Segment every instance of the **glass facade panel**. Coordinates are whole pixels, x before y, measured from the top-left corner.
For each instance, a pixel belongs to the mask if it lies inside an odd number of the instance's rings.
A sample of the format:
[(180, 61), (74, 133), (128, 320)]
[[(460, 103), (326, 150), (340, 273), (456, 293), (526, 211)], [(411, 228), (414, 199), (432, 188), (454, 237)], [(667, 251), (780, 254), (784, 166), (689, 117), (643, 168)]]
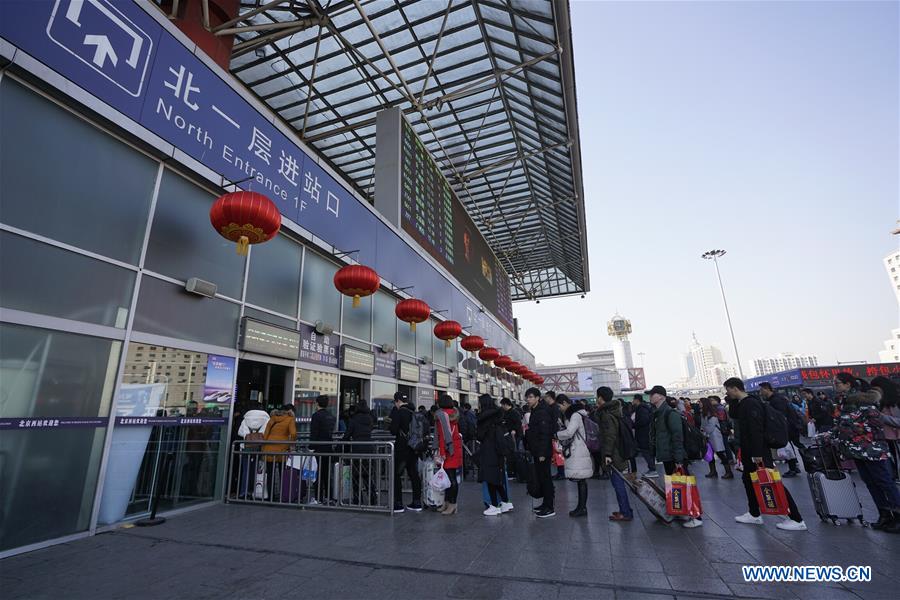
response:
[(404, 353), (412, 356), (416, 356), (416, 334), (411, 331), (409, 324), (401, 321), (397, 320), (397, 325), (398, 341), (397, 348), (398, 352)]
[(320, 320), (331, 325), (337, 330), (340, 325), (340, 295), (333, 283), (333, 278), (337, 268), (334, 264), (310, 251), (306, 251), (303, 273), (301, 304), (301, 319), (313, 323)]
[(279, 235), (266, 243), (254, 245), (250, 253), (250, 266), (246, 294), (246, 302), (288, 315), (295, 316), (297, 311), (302, 255), (302, 247), (283, 235)]
[(238, 327), (239, 305), (224, 300), (207, 298), (187, 293), (183, 288), (146, 275), (142, 278), (140, 293), (133, 327), (137, 331), (229, 347), (235, 347)]
[(377, 347), (386, 343), (396, 347), (397, 345), (397, 321), (395, 313), (396, 300), (390, 294), (379, 291), (374, 296), (374, 322), (373, 341)]
[(342, 295), (343, 301), (342, 323), (341, 332), (345, 335), (347, 335), (367, 341), (371, 340), (372, 326), (372, 300), (371, 296), (362, 298), (358, 307), (354, 308), (352, 305), (353, 298)]
[(0, 145), (4, 150), (0, 155), (0, 217), (4, 223), (132, 264), (138, 263), (159, 164), (76, 117), (55, 104), (8, 78), (0, 80)]
[(145, 263), (146, 269), (184, 281), (195, 277), (217, 284), (219, 294), (240, 299), (245, 257), (236, 254), (235, 245), (218, 234), (210, 224), (209, 212), (214, 199), (213, 195), (171, 171), (167, 170), (163, 174), (149, 241)]
[[(0, 324), (0, 417), (17, 419), (33, 417), (40, 426), (3, 432), (0, 438), (0, 551), (87, 530), (89, 523), (121, 344), (110, 340), (8, 324)], [(80, 424), (65, 421), (67, 417), (81, 417)]]
[(295, 370), (295, 381), (294, 396), (295, 414), (298, 420), (297, 426), (298, 434), (308, 434), (311, 416), (318, 408), (314, 400), (320, 395), (328, 395), (330, 400), (329, 408), (337, 419), (338, 374), (300, 368)]
[(126, 327), (136, 273), (129, 270), (13, 234), (0, 232), (0, 272), (5, 282), (16, 282), (16, 285), (4, 285), (0, 291), (0, 305), (8, 308), (120, 328)]
[(420, 358), (427, 357), (431, 358), (433, 353), (432, 340), (432, 331), (433, 321), (430, 319), (416, 325), (416, 355)]
[[(116, 408), (117, 422), (114, 428), (98, 520), (100, 524), (114, 524), (126, 516), (149, 512), (155, 486), (160, 486), (160, 509), (164, 510), (214, 498), (224, 449), (222, 437), (226, 422), (185, 425), (134, 425), (131, 418), (156, 417), (227, 418), (233, 395), (234, 369), (222, 368), (208, 374), (209, 354), (134, 342), (129, 345)], [(213, 393), (213, 389), (225, 391)]]
[(389, 383), (373, 380), (371, 383), (371, 398), (370, 407), (377, 421), (379, 427), (386, 427), (384, 419), (389, 416), (390, 412), (393, 407), (393, 394), (398, 391), (397, 385), (393, 383)]

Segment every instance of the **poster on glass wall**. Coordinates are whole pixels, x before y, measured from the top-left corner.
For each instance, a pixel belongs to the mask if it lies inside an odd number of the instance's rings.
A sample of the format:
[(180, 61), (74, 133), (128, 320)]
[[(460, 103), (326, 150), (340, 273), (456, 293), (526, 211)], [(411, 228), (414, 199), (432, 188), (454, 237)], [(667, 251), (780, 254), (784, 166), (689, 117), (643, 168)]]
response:
[(208, 358), (206, 376), (203, 393), (204, 403), (230, 404), (233, 399), (233, 393), (235, 366), (236, 361), (234, 357), (229, 357), (209, 354)]

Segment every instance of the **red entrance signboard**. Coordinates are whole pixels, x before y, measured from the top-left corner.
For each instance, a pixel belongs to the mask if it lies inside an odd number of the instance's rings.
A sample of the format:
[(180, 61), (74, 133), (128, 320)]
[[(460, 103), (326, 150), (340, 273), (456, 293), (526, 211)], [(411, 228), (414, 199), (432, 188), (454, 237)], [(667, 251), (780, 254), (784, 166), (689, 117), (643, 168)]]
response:
[(871, 378), (877, 376), (893, 377), (900, 376), (900, 363), (881, 363), (877, 364), (867, 364), (833, 366), (825, 367), (807, 368), (801, 369), (801, 376), (804, 382), (819, 382), (824, 381), (830, 383), (836, 374), (843, 372), (849, 373), (858, 378)]

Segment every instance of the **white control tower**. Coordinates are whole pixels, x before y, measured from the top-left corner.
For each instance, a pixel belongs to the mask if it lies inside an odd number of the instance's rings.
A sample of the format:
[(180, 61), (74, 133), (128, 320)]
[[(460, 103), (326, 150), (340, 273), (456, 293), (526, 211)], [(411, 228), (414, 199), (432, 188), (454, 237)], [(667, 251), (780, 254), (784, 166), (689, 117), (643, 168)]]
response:
[(631, 322), (617, 313), (608, 322), (608, 335), (614, 338), (613, 348), (615, 363), (617, 369), (630, 369), (634, 368), (630, 342), (628, 337), (632, 330)]

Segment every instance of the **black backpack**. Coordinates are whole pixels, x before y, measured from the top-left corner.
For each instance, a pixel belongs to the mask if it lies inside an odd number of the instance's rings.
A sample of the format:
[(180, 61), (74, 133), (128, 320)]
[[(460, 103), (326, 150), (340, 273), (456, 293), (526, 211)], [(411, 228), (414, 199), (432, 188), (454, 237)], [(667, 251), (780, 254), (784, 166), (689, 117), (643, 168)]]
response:
[(508, 459), (513, 457), (515, 453), (515, 445), (512, 433), (503, 427), (498, 425), (495, 429), (494, 433), (498, 455)]
[(637, 453), (635, 440), (631, 429), (626, 422), (624, 418), (617, 418), (618, 424), (618, 443), (621, 456), (625, 461), (635, 457)]
[(767, 402), (763, 401), (764, 411), (764, 436), (766, 445), (772, 449), (777, 449), (785, 447), (788, 443), (789, 439), (787, 418), (782, 412), (774, 408)]
[(425, 448), (425, 439), (429, 426), (427, 417), (424, 413), (417, 411), (413, 411), (413, 415), (411, 419), (407, 436), (407, 445), (416, 453), (421, 453)]
[(683, 442), (686, 460), (699, 460), (704, 458), (706, 451), (707, 439), (700, 429), (695, 426), (690, 424), (684, 416), (681, 415), (683, 435)]

